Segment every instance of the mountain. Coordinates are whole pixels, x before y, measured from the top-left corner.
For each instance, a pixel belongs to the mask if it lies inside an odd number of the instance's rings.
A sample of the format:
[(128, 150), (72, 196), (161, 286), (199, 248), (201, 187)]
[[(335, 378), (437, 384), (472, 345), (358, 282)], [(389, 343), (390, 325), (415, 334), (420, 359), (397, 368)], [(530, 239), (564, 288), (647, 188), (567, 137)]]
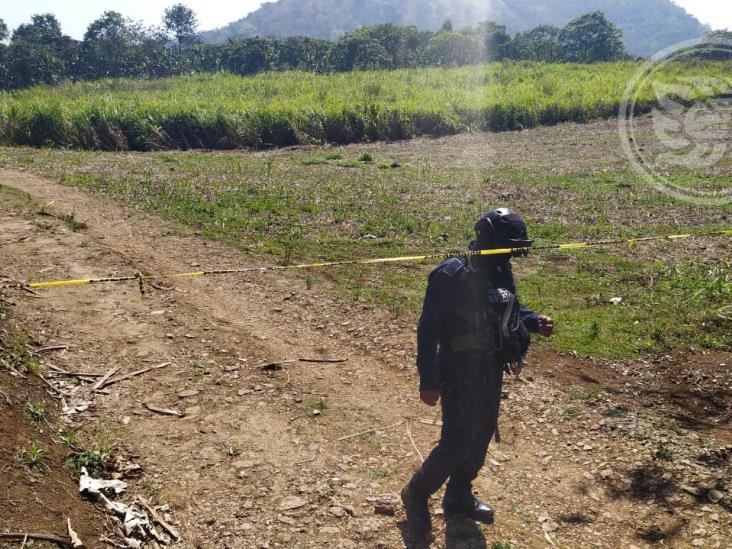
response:
[(230, 38), (241, 38), (255, 36), (308, 36), (335, 40), (343, 34), (360, 27), (383, 23), (398, 25), (414, 25), (422, 29), (437, 30), (449, 18), (456, 28), (486, 20), (491, 20), (506, 26), (510, 33), (524, 31), (542, 24), (562, 26), (575, 17), (591, 11), (600, 10), (624, 31), (624, 41), (629, 52), (635, 55), (649, 56), (666, 47), (685, 40), (703, 36), (711, 30), (670, 0), (281, 0), (266, 3), (249, 15), (222, 28), (202, 33), (204, 41), (210, 43), (221, 43)]

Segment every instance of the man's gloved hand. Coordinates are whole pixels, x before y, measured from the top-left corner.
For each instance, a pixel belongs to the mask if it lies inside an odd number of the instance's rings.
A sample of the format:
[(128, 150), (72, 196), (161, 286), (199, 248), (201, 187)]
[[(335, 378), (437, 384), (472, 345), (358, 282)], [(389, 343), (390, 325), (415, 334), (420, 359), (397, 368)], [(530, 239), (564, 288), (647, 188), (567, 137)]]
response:
[(438, 390), (430, 390), (426, 391), (420, 391), (420, 398), (423, 402), (429, 406), (435, 406), (439, 400), (441, 396), (441, 392)]
[(543, 336), (548, 337), (553, 334), (554, 326), (554, 322), (552, 318), (548, 316), (544, 315), (539, 315), (539, 333)]

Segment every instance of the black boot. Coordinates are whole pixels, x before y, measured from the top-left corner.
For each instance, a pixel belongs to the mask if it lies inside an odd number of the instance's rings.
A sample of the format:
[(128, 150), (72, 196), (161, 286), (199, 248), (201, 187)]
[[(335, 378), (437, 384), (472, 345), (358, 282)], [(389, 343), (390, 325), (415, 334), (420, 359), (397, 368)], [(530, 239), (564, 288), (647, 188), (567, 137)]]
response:
[(432, 527), (428, 504), (428, 497), (420, 494), (413, 486), (410, 481), (401, 491), (401, 498), (404, 505), (407, 521), (414, 533), (418, 535), (423, 535), (427, 534), (431, 531)]
[(459, 497), (454, 497), (446, 493), (443, 503), (443, 508), (445, 515), (460, 515), (478, 522), (489, 524), (494, 522), (494, 509), (489, 505), (480, 501), (471, 494)]

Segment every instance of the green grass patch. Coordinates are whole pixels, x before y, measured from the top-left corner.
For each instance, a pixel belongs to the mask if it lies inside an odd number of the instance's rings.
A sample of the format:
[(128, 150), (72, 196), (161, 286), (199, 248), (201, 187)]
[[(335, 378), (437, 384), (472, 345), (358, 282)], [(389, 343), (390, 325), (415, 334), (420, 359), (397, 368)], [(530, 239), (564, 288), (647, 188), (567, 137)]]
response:
[[(305, 72), (277, 72), (244, 77), (224, 73), (192, 75), (156, 80), (102, 80), (0, 93), (0, 144), (106, 150), (126, 150), (266, 148), (316, 142), (341, 143), (402, 139), (422, 135), (447, 135), (470, 130), (514, 130), (569, 121), (583, 122), (616, 115), (627, 83), (640, 66), (639, 62), (601, 63), (589, 65), (504, 62), (457, 68), (430, 68), (339, 73), (322, 75)], [(730, 63), (667, 64), (661, 71), (679, 78), (728, 75)], [(655, 91), (648, 86), (637, 92), (636, 111), (649, 111), (655, 103)]]
[[(702, 206), (680, 202), (647, 186), (624, 162), (605, 158), (607, 151), (598, 148), (595, 158), (574, 158), (572, 151), (562, 152), (561, 140), (537, 143), (537, 155), (528, 166), (519, 152), (515, 158), (503, 158), (523, 143), (518, 135), (503, 134), (499, 143), (486, 137), (485, 149), (502, 146), (500, 160), (487, 166), (479, 148), (462, 153), (450, 139), (398, 146), (398, 169), (382, 169), (377, 163), (357, 161), (362, 147), (342, 147), (339, 151), (281, 150), (263, 155), (251, 153), (192, 152), (116, 153), (50, 149), (0, 148), (0, 166), (31, 170), (84, 190), (102, 193), (241, 249), (255, 260), (282, 265), (304, 262), (395, 256), (465, 248), (478, 213), (499, 205), (509, 205), (523, 214), (538, 245), (598, 238), (639, 236), (714, 230), (727, 227), (732, 206)], [(539, 344), (577, 355), (618, 359), (682, 349), (732, 349), (732, 323), (719, 312), (732, 301), (732, 267), (720, 238), (600, 248), (591, 251), (539, 252), (513, 262), (522, 303), (556, 318), (556, 334), (550, 339), (534, 338)], [(343, 299), (371, 304), (414, 320), (421, 306), (427, 275), (435, 262), (379, 266), (352, 266), (304, 273), (304, 288), (326, 279)], [(18, 345), (11, 362), (20, 369), (33, 358)], [(368, 146), (375, 158), (391, 158), (396, 148)], [(0, 356), (8, 364), (8, 352)], [(699, 245), (708, 247), (702, 256)]]
[(566, 407), (563, 412), (563, 419), (566, 421), (573, 419), (580, 414), (583, 410), (583, 406), (577, 404), (573, 404)]
[(84, 467), (92, 477), (99, 478), (104, 475), (112, 457), (113, 450), (111, 438), (105, 436), (100, 438), (89, 445), (85, 445), (72, 433), (62, 432), (60, 436), (62, 442), (71, 452), (67, 460), (67, 464), (71, 467), (79, 474)]
[(45, 403), (40, 401), (38, 402), (31, 402), (27, 403), (27, 413), (30, 420), (35, 423), (38, 423), (44, 419), (46, 414), (46, 410)]
[(32, 441), (30, 447), (21, 452), (21, 460), (30, 468), (44, 468), (48, 469), (47, 463), (51, 456), (49, 452), (42, 447), (38, 441)]
[(658, 460), (662, 461), (666, 461), (670, 462), (675, 460), (675, 455), (671, 449), (666, 445), (662, 443), (658, 443), (654, 456)]

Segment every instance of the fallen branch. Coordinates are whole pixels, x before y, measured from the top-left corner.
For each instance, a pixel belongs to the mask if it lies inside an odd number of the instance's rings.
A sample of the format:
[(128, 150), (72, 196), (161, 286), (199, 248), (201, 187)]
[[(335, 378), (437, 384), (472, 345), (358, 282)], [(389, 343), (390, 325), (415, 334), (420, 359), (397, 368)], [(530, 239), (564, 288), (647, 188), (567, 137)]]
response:
[(436, 426), (440, 427), (443, 425), (442, 421), (434, 419), (425, 419), (423, 418), (418, 420), (420, 424), (421, 423), (427, 425)]
[(406, 424), (406, 428), (407, 434), (416, 453), (420, 460), (420, 462), (424, 462), (424, 458), (422, 454), (416, 444), (412, 435), (409, 421), (407, 421)]
[(102, 388), (107, 381), (119, 370), (119, 367), (114, 367), (102, 375), (101, 379), (94, 384), (91, 389), (92, 392), (97, 391)]
[(344, 363), (349, 360), (346, 358), (300, 358), (299, 360), (300, 362), (319, 363)]
[(150, 367), (127, 374), (113, 379), (109, 379), (102, 384), (96, 389), (102, 389), (106, 387), (137, 376), (144, 374), (148, 372), (166, 367), (172, 364), (172, 362), (167, 362), (158, 365)]
[(169, 416), (182, 417), (184, 416), (181, 412), (171, 409), (159, 408), (148, 403), (144, 403), (144, 407), (150, 411), (156, 413)]
[(180, 539), (180, 535), (178, 531), (171, 525), (163, 519), (147, 501), (142, 497), (138, 496), (138, 500), (141, 504), (148, 512), (155, 522), (157, 522), (164, 530), (170, 534), (173, 539), (177, 541)]
[(385, 427), (379, 428), (373, 428), (349, 435), (343, 436), (336, 440), (342, 441), (368, 434), (388, 430), (399, 426), (405, 423), (406, 419), (396, 423)]
[(2, 391), (0, 391), (0, 396), (2, 396), (5, 400), (8, 405), (12, 405), (12, 401), (10, 399), (7, 394), (6, 394)]
[(67, 547), (71, 547), (71, 540), (68, 538), (54, 535), (38, 533), (32, 533), (0, 533), (0, 539), (13, 540), (18, 540), (20, 541), (29, 539), (31, 540), (52, 542)]

